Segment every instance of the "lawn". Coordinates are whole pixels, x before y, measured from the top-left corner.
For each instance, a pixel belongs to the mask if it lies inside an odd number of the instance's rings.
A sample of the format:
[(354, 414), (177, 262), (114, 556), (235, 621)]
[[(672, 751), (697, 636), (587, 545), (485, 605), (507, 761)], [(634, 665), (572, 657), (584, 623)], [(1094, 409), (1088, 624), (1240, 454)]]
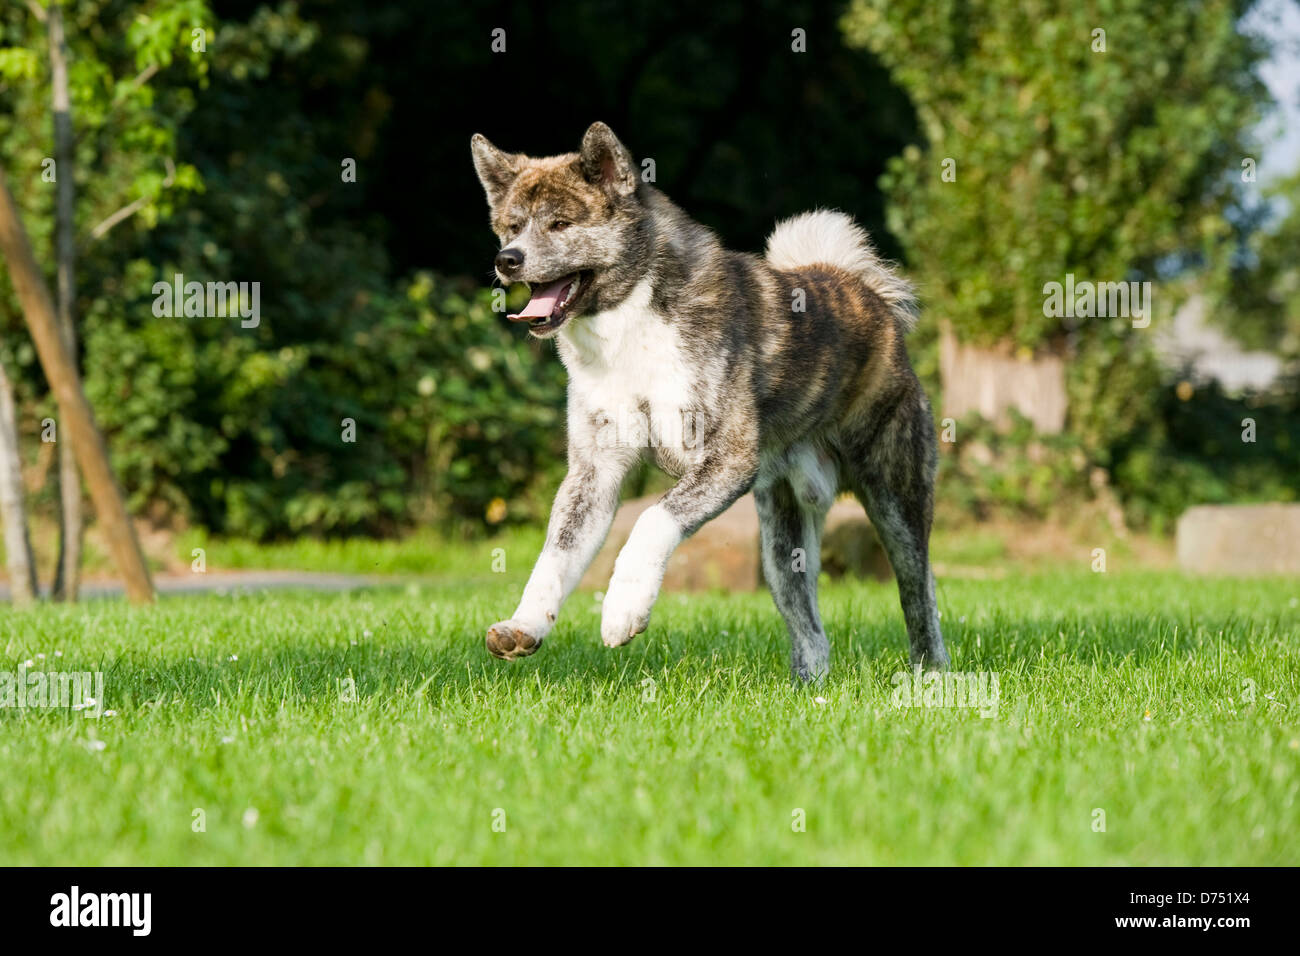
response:
[(1276, 580), (1195, 580), (1172, 572), (1058, 571), (992, 580), (941, 580), (940, 606), (955, 669), (998, 674), (997, 712), (985, 718), (971, 708), (897, 707), (892, 675), (906, 668), (901, 617), (892, 585), (827, 584), (822, 603), (834, 650), (832, 676), (818, 689), (791, 686), (783, 628), (766, 594), (664, 597), (646, 634), (619, 651), (600, 645), (597, 596), (578, 594), (540, 654), (512, 665), (489, 658), (481, 645), (485, 626), (510, 612), (527, 573), (520, 560), (506, 574), (475, 573), (487, 556), (476, 553), (436, 583), (410, 583), (339, 595), (300, 592), (173, 598), (145, 610), (108, 600), (6, 613), (0, 620), (0, 669), (103, 671), (108, 717), (64, 709), (0, 708), (0, 864), (509, 864), (527, 863), (1022, 864), (1294, 864), (1300, 844), (1300, 582)]

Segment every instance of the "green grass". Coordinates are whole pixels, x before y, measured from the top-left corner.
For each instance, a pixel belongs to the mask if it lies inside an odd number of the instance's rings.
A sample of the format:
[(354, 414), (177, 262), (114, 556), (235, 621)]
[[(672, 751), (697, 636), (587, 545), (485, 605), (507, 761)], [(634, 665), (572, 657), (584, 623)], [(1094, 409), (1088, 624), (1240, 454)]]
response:
[[(1198, 581), (1171, 573), (1078, 573), (941, 582), (941, 607), (955, 668), (999, 674), (999, 711), (987, 720), (968, 710), (894, 707), (890, 677), (905, 666), (901, 617), (891, 585), (837, 584), (824, 587), (823, 606), (834, 648), (832, 677), (816, 691), (790, 686), (783, 628), (766, 594), (664, 597), (647, 634), (617, 652), (599, 645), (597, 600), (579, 593), (539, 655), (511, 665), (488, 658), (481, 645), (485, 625), (508, 614), (527, 573), (523, 564), (468, 584), (406, 586), (340, 595), (294, 594), (167, 599), (147, 610), (108, 601), (7, 613), (0, 620), (0, 670), (32, 658), (48, 669), (105, 671), (108, 716), (94, 719), (67, 710), (0, 709), (0, 864), (842, 863), (846, 864), (1289, 864), (1300, 846), (1299, 583), (1279, 580)], [(806, 833), (791, 829), (798, 809), (806, 815)], [(195, 809), (204, 811), (206, 830), (192, 829)], [(1092, 829), (1097, 809), (1105, 812), (1105, 833)], [(504, 811), (505, 832), (492, 829), (496, 810)], [(342, 699), (350, 677), (359, 699)]]
[(543, 545), (543, 528), (517, 528), (497, 536), (473, 541), (449, 543), (431, 531), (421, 531), (404, 537), (383, 539), (355, 538), (328, 539), (305, 537), (279, 543), (264, 543), (246, 539), (213, 538), (197, 528), (180, 535), (176, 540), (175, 553), (181, 564), (190, 565), (195, 547), (204, 549), (208, 570), (287, 569), (318, 572), (387, 575), (429, 575), (441, 578), (477, 579), (486, 574), (491, 576), (494, 560), (502, 556), (509, 568), (528, 567)]

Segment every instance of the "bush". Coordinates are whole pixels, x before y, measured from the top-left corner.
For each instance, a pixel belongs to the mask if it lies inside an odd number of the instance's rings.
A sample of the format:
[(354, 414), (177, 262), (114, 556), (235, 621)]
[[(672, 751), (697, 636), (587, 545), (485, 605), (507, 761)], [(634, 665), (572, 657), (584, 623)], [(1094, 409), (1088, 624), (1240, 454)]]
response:
[(1155, 394), (1153, 425), (1112, 450), (1114, 482), (1124, 501), (1127, 514), (1135, 524), (1160, 532), (1170, 530), (1179, 515), (1188, 507), (1202, 503), (1300, 501), (1300, 404), (1294, 384), (1281, 386), (1276, 394), (1231, 397), (1214, 382), (1194, 388), (1187, 382), (1169, 383)]
[(941, 504), (981, 518), (996, 514), (1040, 520), (1055, 514), (1065, 514), (1096, 496), (1093, 474), (1103, 474), (1121, 502), (1129, 525), (1157, 533), (1170, 533), (1179, 515), (1193, 504), (1300, 500), (1300, 418), (1294, 385), (1283, 385), (1276, 394), (1231, 397), (1214, 382), (1196, 387), (1176, 379), (1150, 389), (1153, 399), (1141, 406), (1137, 423), (1123, 440), (1101, 450), (1105, 464), (1086, 456), (1084, 439), (1076, 433), (1048, 436), (1037, 435), (1029, 421), (1013, 411), (1009, 429), (1000, 429), (974, 415), (958, 424), (956, 446), (942, 445), (937, 495)]
[(940, 468), (936, 492), (939, 503), (983, 519), (996, 513), (1040, 520), (1059, 508), (1065, 500), (1080, 500), (1088, 495), (1088, 469), (1079, 441), (1070, 435), (1038, 436), (1031, 421), (1012, 410), (1010, 428), (998, 428), (974, 414), (957, 423), (955, 445), (941, 444)]
[(400, 289), (360, 296), (311, 340), (277, 346), (269, 328), (242, 329), (237, 319), (156, 319), (147, 301), (119, 305), (106, 298), (86, 320), (87, 385), (134, 507), (163, 502), (170, 513), (219, 533), (264, 538), (297, 533), (386, 533), (418, 521), (439, 521), (462, 529), (543, 518), (545, 495), (563, 465), (563, 392), (560, 362), (491, 310), (489, 291), (420, 273)]

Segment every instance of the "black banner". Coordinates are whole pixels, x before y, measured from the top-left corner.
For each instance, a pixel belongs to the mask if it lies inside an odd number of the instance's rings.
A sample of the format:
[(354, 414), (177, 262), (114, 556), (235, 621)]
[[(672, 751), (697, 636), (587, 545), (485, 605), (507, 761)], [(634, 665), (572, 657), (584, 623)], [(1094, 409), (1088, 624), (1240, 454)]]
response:
[[(973, 941), (992, 933), (1043, 933), (1042, 939), (1117, 940), (1184, 945), (1195, 938), (1219, 946), (1290, 939), (1295, 931), (1296, 870), (1161, 869), (931, 869), (799, 871), (753, 874), (737, 870), (699, 880), (651, 871), (460, 871), (450, 874), (408, 869), (369, 870), (313, 869), (39, 869), (3, 871), (3, 925), (7, 944), (34, 937), (88, 941), (247, 944), (254, 926), (258, 942), (373, 942), (376, 933), (459, 923), (458, 936), (484, 915), (493, 943), (506, 926), (524, 928), (535, 906), (551, 915), (563, 908), (579, 934), (671, 933), (678, 924), (691, 923), (690, 937), (742, 935), (776, 918), (791, 929), (819, 937), (847, 919), (865, 941), (893, 928), (932, 942)], [(496, 917), (502, 907), (512, 911), (507, 923)]]

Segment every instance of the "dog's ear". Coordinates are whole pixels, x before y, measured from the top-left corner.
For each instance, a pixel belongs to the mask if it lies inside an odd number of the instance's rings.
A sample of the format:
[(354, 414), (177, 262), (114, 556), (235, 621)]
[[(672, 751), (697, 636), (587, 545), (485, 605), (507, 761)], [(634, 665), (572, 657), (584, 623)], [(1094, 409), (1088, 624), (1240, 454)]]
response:
[(519, 172), (519, 156), (506, 153), (500, 150), (481, 134), (475, 134), (471, 140), (471, 150), (476, 171), (487, 195), (490, 207), (496, 207), (503, 198)]
[(613, 190), (616, 194), (626, 196), (635, 192), (637, 185), (637, 176), (632, 156), (607, 125), (601, 122), (594, 122), (584, 134), (580, 151), (580, 161), (583, 173), (588, 182)]

